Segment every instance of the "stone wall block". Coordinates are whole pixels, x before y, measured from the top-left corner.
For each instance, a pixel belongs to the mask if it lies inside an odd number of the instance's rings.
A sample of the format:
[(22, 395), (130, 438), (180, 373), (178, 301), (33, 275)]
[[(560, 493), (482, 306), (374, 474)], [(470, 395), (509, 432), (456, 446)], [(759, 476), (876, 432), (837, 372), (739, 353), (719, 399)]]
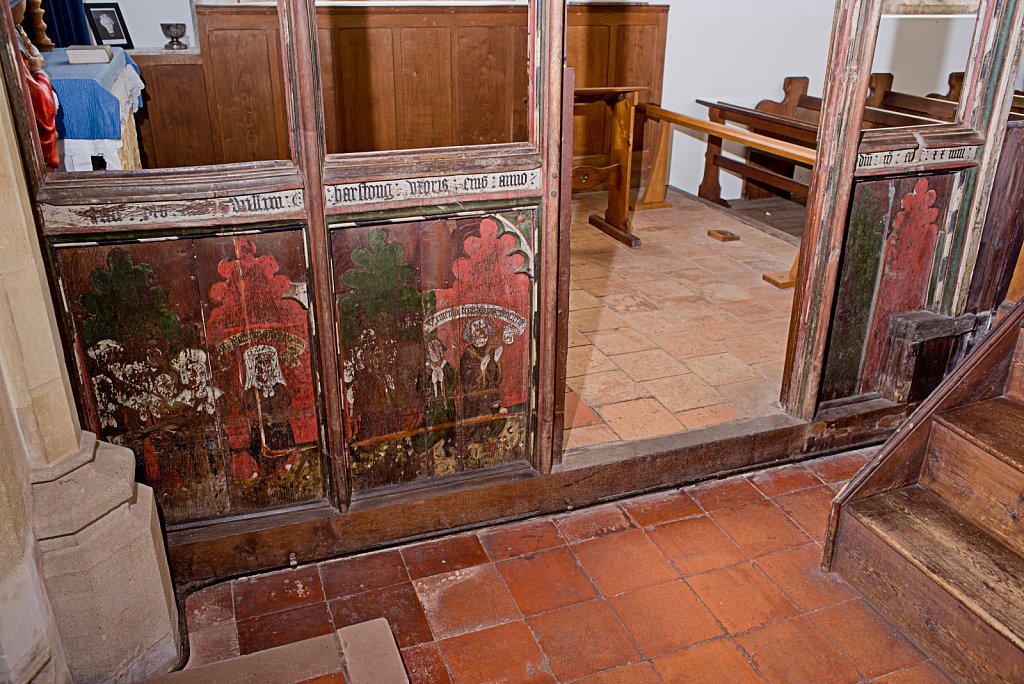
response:
[[(74, 682), (129, 682), (165, 673), (177, 663), (179, 656), (178, 616), (152, 488), (133, 483), (134, 457), (129, 449), (97, 441), (95, 459), (57, 479), (33, 485), (37, 513), (34, 518), (45, 581)], [(55, 536), (49, 533), (62, 530), (75, 530)]]

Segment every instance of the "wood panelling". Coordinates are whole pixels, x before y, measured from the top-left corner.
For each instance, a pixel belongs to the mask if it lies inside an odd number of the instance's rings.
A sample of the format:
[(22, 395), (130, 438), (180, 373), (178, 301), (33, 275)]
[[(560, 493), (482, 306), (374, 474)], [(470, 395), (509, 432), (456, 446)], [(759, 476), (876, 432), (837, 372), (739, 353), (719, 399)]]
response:
[[(473, 145), (525, 141), (528, 135), (528, 37), (525, 7), (366, 7), (326, 6), (316, 8), (328, 153)], [(247, 6), (197, 6), (200, 54), (188, 65), (142, 60), (142, 75), (147, 84), (149, 116), (139, 137), (148, 168), (278, 159), (288, 157), (277, 20), (273, 8)], [(641, 101), (660, 103), (668, 7), (635, 5), (570, 6), (567, 33), (568, 62), (577, 68), (578, 86), (642, 86)], [(576, 156), (607, 157), (610, 120), (603, 106), (599, 105), (575, 120)], [(178, 131), (169, 121), (182, 121), (187, 134)]]
[(148, 55), (142, 54), (132, 56), (142, 73), (147, 87), (143, 94), (144, 106), (136, 115), (144, 168), (166, 168), (210, 164), (213, 140), (207, 103), (208, 99), (202, 65), (198, 55), (189, 55), (192, 59), (182, 60), (172, 53)]

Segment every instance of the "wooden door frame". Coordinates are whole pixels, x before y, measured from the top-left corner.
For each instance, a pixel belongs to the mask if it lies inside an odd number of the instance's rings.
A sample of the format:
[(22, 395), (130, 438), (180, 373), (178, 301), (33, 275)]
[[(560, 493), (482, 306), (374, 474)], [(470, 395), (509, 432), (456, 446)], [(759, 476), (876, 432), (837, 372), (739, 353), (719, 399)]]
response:
[[(782, 388), (782, 402), (789, 414), (808, 421), (818, 412), (820, 390), (849, 207), (859, 154), (850, 154), (879, 137), (876, 133), (862, 134), (861, 127), (883, 0), (837, 0), (818, 137), (817, 158), (808, 200)], [(982, 233), (989, 193), (996, 168), (1012, 93), (1012, 79), (1020, 59), (1024, 21), (1023, 0), (982, 0), (956, 123), (929, 126), (923, 137), (940, 143), (944, 138), (976, 136), (984, 146), (974, 186), (964, 194), (959, 215), (952, 256), (956, 258), (956, 277), (943, 285), (932, 303), (940, 312), (954, 314), (963, 312)], [(906, 147), (920, 146), (921, 133), (906, 129)], [(911, 171), (943, 168), (937, 163), (905, 169)]]

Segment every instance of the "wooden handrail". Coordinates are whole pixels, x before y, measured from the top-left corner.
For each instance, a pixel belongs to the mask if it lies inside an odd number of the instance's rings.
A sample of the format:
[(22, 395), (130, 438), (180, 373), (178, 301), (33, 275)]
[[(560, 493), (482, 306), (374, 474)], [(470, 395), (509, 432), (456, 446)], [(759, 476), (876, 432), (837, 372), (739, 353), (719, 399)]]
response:
[(670, 111), (654, 105), (645, 104), (640, 107), (649, 119), (679, 126), (711, 135), (726, 140), (739, 143), (751, 148), (806, 165), (813, 166), (816, 154), (814, 149), (782, 141), (756, 133), (726, 125), (704, 120)]

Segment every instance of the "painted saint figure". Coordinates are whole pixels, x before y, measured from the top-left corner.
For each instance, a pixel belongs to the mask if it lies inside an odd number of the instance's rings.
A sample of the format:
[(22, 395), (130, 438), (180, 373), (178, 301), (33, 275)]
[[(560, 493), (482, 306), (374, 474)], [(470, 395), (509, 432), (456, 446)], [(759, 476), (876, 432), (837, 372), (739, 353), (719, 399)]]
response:
[(491, 324), (484, 318), (476, 318), (463, 328), (463, 341), (468, 343), (463, 352), (460, 361), (460, 383), (464, 397), (463, 412), (464, 418), (470, 418), (495, 414), (501, 410), (501, 367), (500, 360), (505, 347), (489, 342), (493, 332)]
[(255, 345), (245, 350), (244, 355), (246, 377), (244, 386), (246, 407), (256, 411), (257, 423), (252, 426), (250, 436), (250, 453), (265, 475), (268, 471), (268, 458), (279, 456), (295, 448), (295, 438), (290, 422), (291, 397), (285, 382), (281, 368), (277, 349), (269, 345)]
[(216, 411), (216, 400), (223, 395), (223, 391), (209, 384), (209, 375), (207, 365), (207, 355), (205, 351), (198, 349), (186, 349), (181, 351), (171, 363), (172, 367), (178, 372), (181, 383), (185, 387), (172, 399), (172, 404), (183, 404), (191, 407), (198, 412), (204, 412), (212, 416)]

